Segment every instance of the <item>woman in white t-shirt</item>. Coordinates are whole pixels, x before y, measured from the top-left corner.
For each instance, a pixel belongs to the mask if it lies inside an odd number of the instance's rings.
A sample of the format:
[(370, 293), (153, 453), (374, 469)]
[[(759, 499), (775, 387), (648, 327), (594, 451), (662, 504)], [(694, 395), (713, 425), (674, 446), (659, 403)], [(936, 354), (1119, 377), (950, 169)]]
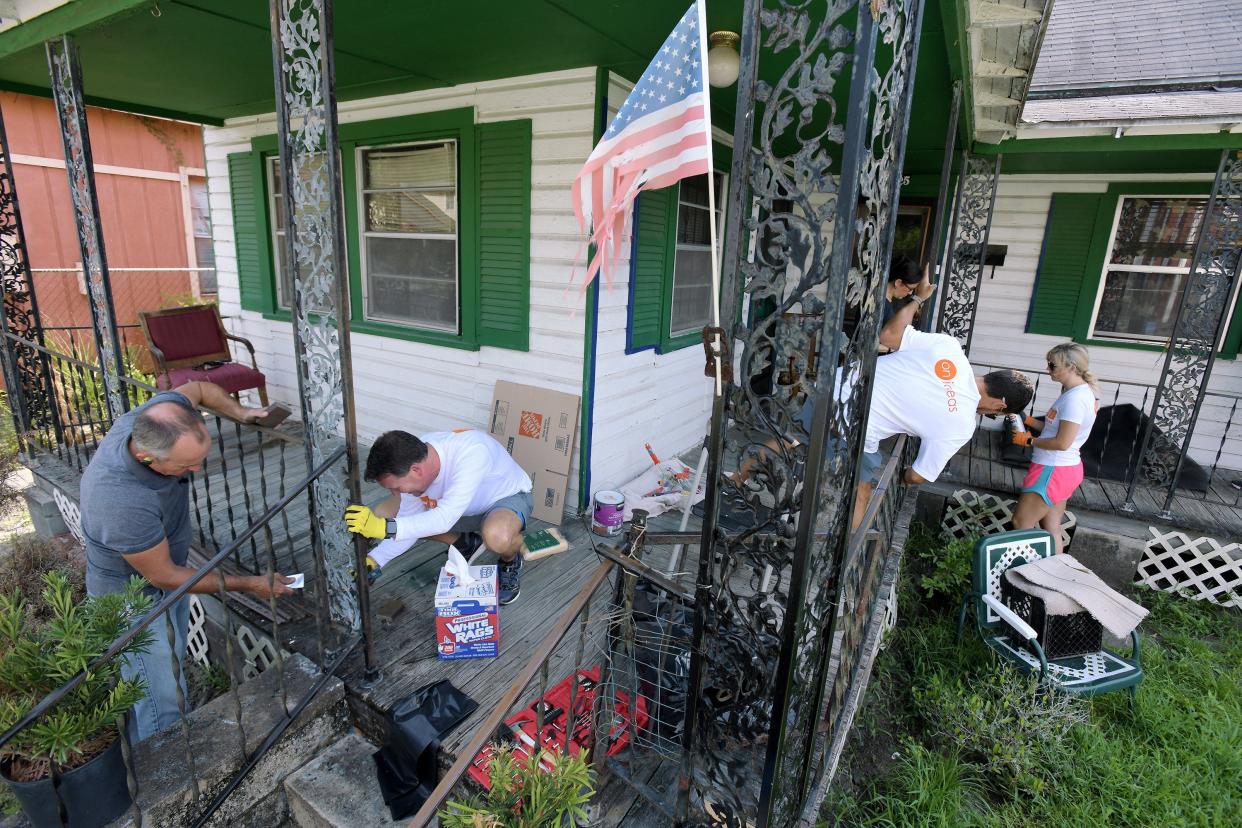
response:
[(1050, 533), (1055, 540), (1057, 554), (1062, 552), (1060, 525), (1067, 501), (1081, 483), (1084, 475), (1079, 450), (1089, 437), (1098, 408), (1095, 377), (1089, 369), (1089, 354), (1084, 346), (1074, 343), (1066, 343), (1053, 347), (1047, 354), (1047, 367), (1051, 378), (1062, 385), (1062, 393), (1043, 418), (1026, 417), (1025, 424), (1040, 435), (1034, 438), (1029, 430), (1014, 431), (1014, 443), (1021, 445), (1032, 445), (1032, 461), (1024, 481), (1013, 523), (1015, 529), (1029, 529), (1039, 525)]

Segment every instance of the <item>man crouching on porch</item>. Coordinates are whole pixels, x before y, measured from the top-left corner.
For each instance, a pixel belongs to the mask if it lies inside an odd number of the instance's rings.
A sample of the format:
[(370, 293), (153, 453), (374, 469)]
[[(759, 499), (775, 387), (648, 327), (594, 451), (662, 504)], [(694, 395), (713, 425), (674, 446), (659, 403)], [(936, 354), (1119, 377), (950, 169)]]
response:
[(467, 560), (483, 545), (498, 554), (498, 602), (509, 604), (519, 596), (523, 532), (533, 508), (531, 479), (494, 438), (477, 430), (428, 433), (418, 438), (404, 431), (390, 431), (380, 436), (369, 451), (364, 478), (386, 488), (393, 495), (373, 508), (353, 504), (346, 510), (345, 521), (349, 531), (380, 541), (367, 558), (368, 578), (374, 583), (384, 565), (409, 549), (417, 540), (428, 539), (455, 545)]

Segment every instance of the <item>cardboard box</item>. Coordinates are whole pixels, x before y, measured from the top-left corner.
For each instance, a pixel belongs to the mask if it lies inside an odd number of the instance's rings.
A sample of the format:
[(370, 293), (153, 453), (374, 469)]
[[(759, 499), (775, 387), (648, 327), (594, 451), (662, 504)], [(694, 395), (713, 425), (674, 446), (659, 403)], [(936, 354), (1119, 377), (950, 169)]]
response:
[(463, 585), (443, 568), (440, 571), (434, 602), (435, 612), (435, 630), (438, 658), (447, 660), (490, 658), (498, 655), (500, 630), (499, 626), (497, 592), (497, 566), (470, 567), (471, 576), (476, 579), (469, 585)]
[(557, 525), (563, 521), (567, 483), (576, 440), (580, 396), (499, 380), (495, 385), (489, 428), (489, 433), (502, 444), (514, 459), (532, 479), (533, 517)]

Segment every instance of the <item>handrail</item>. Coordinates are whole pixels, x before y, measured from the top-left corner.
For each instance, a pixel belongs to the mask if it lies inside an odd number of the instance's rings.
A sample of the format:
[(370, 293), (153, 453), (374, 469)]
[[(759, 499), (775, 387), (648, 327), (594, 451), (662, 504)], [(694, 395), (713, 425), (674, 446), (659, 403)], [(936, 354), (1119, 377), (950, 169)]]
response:
[(885, 498), (897, 475), (899, 467), (907, 446), (908, 436), (903, 434), (898, 437), (893, 450), (882, 469), (877, 485), (872, 490), (860, 525), (852, 531), (848, 544), (842, 571), (846, 571), (860, 553), (883, 505)]
[(145, 617), (112, 643), (107, 650), (62, 685), (47, 695), (21, 719), (0, 736), (1, 749), (20, 732), (58, 703), (63, 697), (77, 687), (97, 666), (114, 657), (127, 646), (141, 633), (227, 557), (258, 533), (266, 524), (346, 454), (342, 445), (336, 450), (282, 498), (270, 507), (229, 544), (221, 549), (172, 592), (168, 593)]
[(505, 693), (495, 704), (491, 712), (469, 740), (459, 749), (455, 761), (409, 823), (407, 828), (420, 828), (428, 823), (469, 767), (475, 756), (490, 740), (519, 694), (534, 677), (539, 668), (550, 656), (615, 565), (611, 560), (602, 560), (569, 606), (563, 611)]

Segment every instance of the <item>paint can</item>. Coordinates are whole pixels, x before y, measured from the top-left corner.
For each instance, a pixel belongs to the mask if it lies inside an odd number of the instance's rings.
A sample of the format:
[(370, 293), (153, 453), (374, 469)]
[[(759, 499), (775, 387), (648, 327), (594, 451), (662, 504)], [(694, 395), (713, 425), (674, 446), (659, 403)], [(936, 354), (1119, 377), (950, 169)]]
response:
[(604, 490), (596, 493), (593, 499), (593, 509), (592, 532), (598, 535), (613, 537), (620, 535), (624, 521), (625, 501), (624, 497), (620, 492), (611, 490)]

